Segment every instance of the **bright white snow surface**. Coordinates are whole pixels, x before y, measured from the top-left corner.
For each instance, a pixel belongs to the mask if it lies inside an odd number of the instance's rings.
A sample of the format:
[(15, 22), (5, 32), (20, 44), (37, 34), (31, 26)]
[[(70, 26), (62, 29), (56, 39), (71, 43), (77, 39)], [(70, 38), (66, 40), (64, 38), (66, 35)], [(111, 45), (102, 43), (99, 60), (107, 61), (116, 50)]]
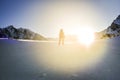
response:
[(95, 41), (92, 45), (88, 46), (85, 46), (78, 43), (66, 43), (62, 46), (63, 45), (60, 46), (59, 47), (57, 42), (50, 42), (42, 41), (43, 42), (36, 41), (38, 42), (32, 41), (21, 41), (4, 39), (0, 39), (0, 80), (120, 80), (120, 75), (119, 77), (120, 71), (120, 38), (118, 37), (116, 37), (116, 38), (104, 40)]

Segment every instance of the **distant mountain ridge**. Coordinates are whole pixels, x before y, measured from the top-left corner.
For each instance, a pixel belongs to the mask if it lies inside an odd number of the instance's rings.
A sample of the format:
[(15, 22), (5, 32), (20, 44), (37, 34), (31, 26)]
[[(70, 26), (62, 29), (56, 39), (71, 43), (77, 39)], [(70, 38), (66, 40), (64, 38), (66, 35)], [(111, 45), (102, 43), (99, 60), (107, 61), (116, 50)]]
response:
[[(43, 36), (28, 29), (22, 28), (16, 28), (12, 25), (9, 26), (4, 28), (0, 28), (0, 38), (7, 38), (18, 39), (22, 39), (37, 40), (50, 40), (47, 38), (43, 37)], [(120, 14), (112, 23), (109, 27), (104, 30), (100, 32), (97, 32), (95, 33), (96, 39), (102, 39), (111, 38), (115, 37), (120, 36)]]
[(108, 28), (100, 32), (98, 32), (96, 33), (96, 37), (102, 39), (107, 38), (111, 38), (115, 37), (120, 36), (120, 14), (112, 23)]
[(12, 25), (9, 26), (4, 28), (0, 28), (0, 38), (5, 38), (18, 39), (23, 39), (36, 40), (46, 40), (46, 38), (41, 35), (31, 31), (31, 30), (23, 28), (16, 28)]

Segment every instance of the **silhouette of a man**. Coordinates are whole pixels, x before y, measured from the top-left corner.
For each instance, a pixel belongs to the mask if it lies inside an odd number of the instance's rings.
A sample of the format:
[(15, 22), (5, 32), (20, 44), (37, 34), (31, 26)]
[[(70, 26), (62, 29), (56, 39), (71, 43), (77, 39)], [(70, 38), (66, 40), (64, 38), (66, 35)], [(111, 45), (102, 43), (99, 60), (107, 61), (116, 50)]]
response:
[(64, 37), (65, 37), (63, 29), (60, 29), (59, 36), (59, 46), (60, 44), (64, 45)]

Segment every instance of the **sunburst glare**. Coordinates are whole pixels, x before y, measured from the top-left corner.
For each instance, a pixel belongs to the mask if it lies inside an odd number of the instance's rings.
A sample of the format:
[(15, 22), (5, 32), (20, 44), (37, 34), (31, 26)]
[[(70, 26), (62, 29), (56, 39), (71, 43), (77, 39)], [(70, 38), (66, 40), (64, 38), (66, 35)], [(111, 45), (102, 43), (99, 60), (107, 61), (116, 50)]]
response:
[(94, 32), (92, 28), (82, 28), (82, 30), (81, 28), (77, 34), (78, 38), (78, 40), (80, 43), (85, 45), (88, 46), (92, 43), (94, 42), (94, 37), (95, 39), (94, 34)]

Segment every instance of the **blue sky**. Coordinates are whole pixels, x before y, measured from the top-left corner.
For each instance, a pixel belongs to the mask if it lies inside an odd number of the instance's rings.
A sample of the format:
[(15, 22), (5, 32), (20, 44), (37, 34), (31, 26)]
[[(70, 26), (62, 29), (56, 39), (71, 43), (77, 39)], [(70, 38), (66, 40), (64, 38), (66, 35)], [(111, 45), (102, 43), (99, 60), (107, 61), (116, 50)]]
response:
[(63, 28), (66, 34), (74, 34), (74, 32), (78, 31), (79, 33), (79, 29), (82, 27), (90, 27), (94, 28), (95, 31), (100, 31), (108, 27), (117, 16), (120, 15), (120, 4), (119, 6), (120, 0), (78, 0), (80, 1), (70, 0), (0, 0), (0, 27), (5, 27), (9, 25), (13, 25), (18, 28), (21, 27), (30, 29), (33, 31), (41, 34), (48, 37), (54, 37), (58, 36), (59, 29), (62, 28)]

